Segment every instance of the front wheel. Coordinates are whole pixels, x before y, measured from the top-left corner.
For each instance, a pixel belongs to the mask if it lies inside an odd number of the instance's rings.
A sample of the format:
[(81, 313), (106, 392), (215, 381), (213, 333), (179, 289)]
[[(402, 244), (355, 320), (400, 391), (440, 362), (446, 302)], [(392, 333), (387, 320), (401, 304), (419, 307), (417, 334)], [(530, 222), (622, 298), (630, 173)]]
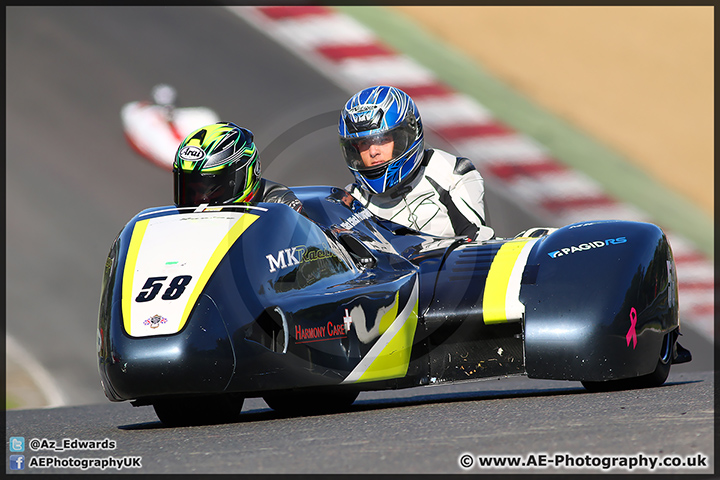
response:
[(674, 347), (677, 339), (677, 331), (672, 331), (665, 336), (656, 368), (652, 373), (637, 377), (606, 381), (597, 382), (593, 381), (583, 381), (581, 382), (585, 389), (591, 392), (603, 392), (633, 389), (649, 388), (661, 386), (666, 380), (669, 374), (673, 358)]
[(233, 395), (219, 395), (217, 396), (203, 396), (168, 399), (155, 402), (153, 406), (157, 416), (163, 424), (170, 427), (213, 424), (234, 422), (239, 420), (244, 398)]

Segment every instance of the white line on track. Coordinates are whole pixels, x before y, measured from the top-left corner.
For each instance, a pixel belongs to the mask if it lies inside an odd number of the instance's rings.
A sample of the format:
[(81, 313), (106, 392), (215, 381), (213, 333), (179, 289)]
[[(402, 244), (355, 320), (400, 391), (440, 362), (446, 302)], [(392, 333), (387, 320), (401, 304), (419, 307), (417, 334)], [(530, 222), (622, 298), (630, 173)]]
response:
[(46, 402), (45, 408), (61, 407), (66, 405), (66, 398), (52, 376), (35, 358), (30, 352), (26, 349), (12, 336), (6, 334), (6, 362), (12, 361), (17, 364), (28, 374), (35, 385), (41, 392), (45, 398)]

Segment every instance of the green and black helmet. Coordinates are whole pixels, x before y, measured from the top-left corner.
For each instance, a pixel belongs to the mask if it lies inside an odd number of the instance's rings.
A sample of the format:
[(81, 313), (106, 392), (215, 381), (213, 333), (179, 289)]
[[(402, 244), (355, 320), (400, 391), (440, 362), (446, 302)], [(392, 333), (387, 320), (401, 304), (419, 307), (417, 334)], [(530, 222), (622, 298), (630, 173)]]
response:
[(188, 135), (178, 148), (173, 165), (174, 187), (174, 201), (177, 206), (197, 206), (203, 204), (217, 205), (252, 201), (260, 186), (261, 174), (261, 164), (251, 131), (228, 122), (221, 122), (200, 128)]

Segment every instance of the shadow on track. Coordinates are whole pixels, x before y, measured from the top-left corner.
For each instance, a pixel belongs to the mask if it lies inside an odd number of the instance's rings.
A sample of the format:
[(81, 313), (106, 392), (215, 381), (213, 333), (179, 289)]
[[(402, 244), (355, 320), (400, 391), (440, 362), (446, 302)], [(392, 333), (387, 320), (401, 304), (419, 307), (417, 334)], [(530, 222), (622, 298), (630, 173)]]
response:
[[(385, 398), (359, 399), (347, 408), (328, 413), (321, 413), (283, 414), (274, 411), (267, 407), (243, 412), (240, 421), (222, 424), (243, 424), (284, 419), (300, 418), (366, 412), (434, 404), (447, 404), (477, 401), (506, 400), (524, 398), (539, 398), (556, 396), (583, 395), (606, 395), (618, 392), (601, 392), (595, 393), (586, 391), (583, 387), (578, 385), (565, 388), (557, 388), (542, 390), (522, 388), (518, 389), (462, 392), (454, 392), (418, 395), (410, 397), (391, 397)], [(174, 428), (166, 426), (159, 421), (120, 425), (118, 429), (130, 431), (152, 430)], [(689, 380), (687, 381), (670, 381), (655, 389), (663, 389), (675, 386), (702, 383), (704, 380)], [(193, 427), (206, 427), (212, 425), (199, 425)], [(622, 390), (626, 392), (635, 390)]]

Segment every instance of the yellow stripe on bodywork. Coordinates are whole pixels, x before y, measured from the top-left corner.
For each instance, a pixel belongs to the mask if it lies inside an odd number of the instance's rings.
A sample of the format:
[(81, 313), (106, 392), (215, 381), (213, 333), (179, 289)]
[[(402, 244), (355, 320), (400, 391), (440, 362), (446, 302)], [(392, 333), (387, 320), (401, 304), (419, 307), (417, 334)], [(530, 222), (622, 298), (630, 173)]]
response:
[(412, 348), (412, 344), (417, 326), (418, 316), (417, 302), (410, 314), (410, 315), (390, 341), (382, 350), (365, 372), (358, 380), (358, 382), (363, 382), (404, 377), (407, 373)]
[[(405, 307), (365, 356), (342, 383), (357, 383), (405, 377), (408, 370), (413, 341), (418, 321), (418, 289), (417, 278), (415, 284)], [(398, 309), (399, 293), (396, 293), (394, 304), (384, 316), (381, 321), (381, 326), (388, 321), (389, 315), (395, 315)]]
[(122, 284), (122, 309), (124, 329), (130, 335), (131, 327), (131, 310), (132, 292), (135, 268), (140, 247), (150, 220), (140, 220), (134, 226), (133, 231), (125, 261)]
[(502, 245), (492, 262), (486, 281), (483, 297), (483, 320), (485, 324), (494, 324), (521, 320), (524, 312), (524, 307), (519, 300), (519, 293), (521, 277), (530, 251), (537, 239), (511, 241)]
[(382, 315), (379, 326), (379, 334), (382, 335), (391, 327), (393, 322), (397, 319), (398, 308), (399, 298), (399, 293), (396, 293), (395, 300), (389, 309)]
[(199, 278), (197, 283), (191, 294), (190, 298), (184, 311), (178, 329), (179, 332), (186, 322), (192, 309), (210, 277), (215, 270), (217, 266), (224, 257), (230, 248), (242, 234), (258, 217), (257, 215), (247, 214), (243, 214), (241, 218), (233, 225), (215, 250)]

